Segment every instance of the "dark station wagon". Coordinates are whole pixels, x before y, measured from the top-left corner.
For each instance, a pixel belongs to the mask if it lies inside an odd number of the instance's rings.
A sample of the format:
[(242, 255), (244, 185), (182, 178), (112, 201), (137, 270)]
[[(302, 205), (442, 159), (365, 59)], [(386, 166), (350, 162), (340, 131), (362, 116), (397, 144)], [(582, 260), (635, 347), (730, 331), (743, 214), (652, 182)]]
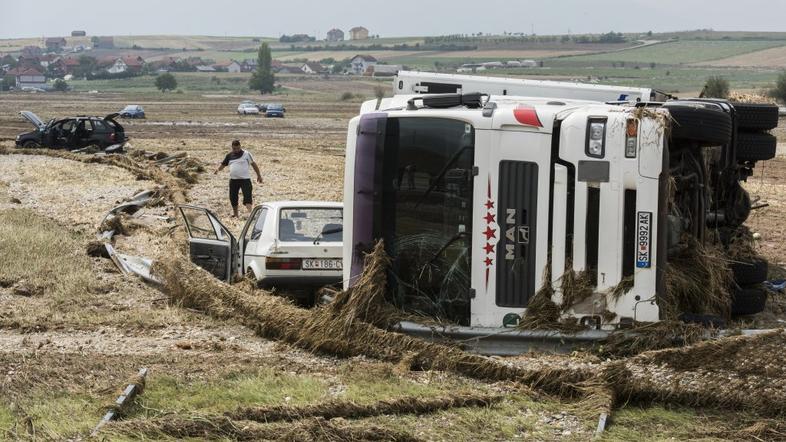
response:
[(35, 130), (16, 136), (16, 146), (29, 148), (44, 147), (59, 149), (74, 150), (93, 147), (106, 151), (108, 147), (113, 147), (113, 151), (118, 150), (115, 146), (122, 146), (128, 139), (125, 135), (124, 128), (115, 120), (119, 114), (114, 113), (102, 118), (93, 116), (81, 116), (50, 120), (46, 123), (35, 114), (28, 111), (23, 111), (19, 113), (34, 126)]

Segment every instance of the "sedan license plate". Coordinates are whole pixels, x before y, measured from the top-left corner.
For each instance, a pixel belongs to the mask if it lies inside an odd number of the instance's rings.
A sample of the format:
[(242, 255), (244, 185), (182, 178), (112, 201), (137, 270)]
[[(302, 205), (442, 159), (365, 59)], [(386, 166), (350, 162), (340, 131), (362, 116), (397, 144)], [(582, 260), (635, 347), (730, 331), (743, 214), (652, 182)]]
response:
[(342, 259), (303, 259), (302, 264), (302, 270), (342, 270)]

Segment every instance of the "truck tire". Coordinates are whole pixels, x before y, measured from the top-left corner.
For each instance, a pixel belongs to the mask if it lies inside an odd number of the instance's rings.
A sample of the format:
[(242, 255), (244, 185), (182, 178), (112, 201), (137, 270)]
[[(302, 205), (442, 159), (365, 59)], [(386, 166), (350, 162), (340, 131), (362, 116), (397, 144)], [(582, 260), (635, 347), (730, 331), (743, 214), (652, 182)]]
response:
[(768, 133), (761, 133), (741, 132), (737, 134), (736, 151), (736, 156), (739, 161), (757, 161), (768, 160), (774, 158), (776, 151), (777, 141), (776, 137)]
[(767, 293), (764, 289), (757, 287), (751, 288), (742, 288), (736, 289), (733, 293), (731, 311), (732, 316), (740, 316), (757, 314), (763, 311), (766, 305)]
[(737, 284), (741, 286), (747, 286), (759, 284), (767, 279), (768, 271), (768, 263), (765, 259), (758, 257), (748, 259), (735, 261), (730, 264), (734, 279)]
[(728, 144), (731, 140), (732, 128), (731, 117), (724, 111), (699, 103), (681, 102), (678, 101), (664, 104), (664, 108), (668, 109), (672, 117), (671, 132), (671, 138), (676, 141), (688, 141), (697, 142), (701, 145), (707, 146)]
[(38, 148), (40, 147), (39, 143), (33, 140), (26, 140), (22, 145), (22, 147), (27, 148)]
[(774, 104), (758, 103), (732, 103), (736, 112), (737, 126), (739, 130), (770, 130), (777, 127), (779, 118), (779, 110), (778, 106)]

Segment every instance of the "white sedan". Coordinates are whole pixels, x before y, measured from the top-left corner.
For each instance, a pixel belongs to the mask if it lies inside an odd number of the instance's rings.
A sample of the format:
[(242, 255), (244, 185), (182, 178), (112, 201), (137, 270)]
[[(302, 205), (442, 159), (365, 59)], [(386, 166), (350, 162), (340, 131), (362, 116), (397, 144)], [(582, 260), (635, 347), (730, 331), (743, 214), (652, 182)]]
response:
[(328, 285), (341, 283), (342, 278), (343, 204), (336, 202), (294, 201), (266, 202), (254, 208), (237, 240), (212, 212), (203, 208), (192, 206), (179, 206), (187, 227), (191, 260), (220, 278), (229, 282), (234, 275), (252, 275), (260, 288), (281, 289), (306, 304), (313, 303), (316, 289)]
[(260, 112), (257, 106), (252, 103), (244, 102), (239, 105), (237, 109), (238, 114), (243, 115), (250, 115), (248, 114), (258, 115)]

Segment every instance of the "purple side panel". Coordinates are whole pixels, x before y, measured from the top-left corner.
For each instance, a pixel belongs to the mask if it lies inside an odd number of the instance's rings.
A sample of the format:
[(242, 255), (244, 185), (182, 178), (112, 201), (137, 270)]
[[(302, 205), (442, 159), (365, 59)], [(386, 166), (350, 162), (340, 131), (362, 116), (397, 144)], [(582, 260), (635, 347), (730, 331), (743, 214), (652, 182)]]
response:
[(387, 115), (383, 113), (375, 113), (362, 116), (359, 124), (355, 155), (353, 215), (351, 278), (348, 286), (353, 286), (363, 269), (363, 251), (373, 244), (375, 179), (375, 170), (377, 143), (384, 134)]

